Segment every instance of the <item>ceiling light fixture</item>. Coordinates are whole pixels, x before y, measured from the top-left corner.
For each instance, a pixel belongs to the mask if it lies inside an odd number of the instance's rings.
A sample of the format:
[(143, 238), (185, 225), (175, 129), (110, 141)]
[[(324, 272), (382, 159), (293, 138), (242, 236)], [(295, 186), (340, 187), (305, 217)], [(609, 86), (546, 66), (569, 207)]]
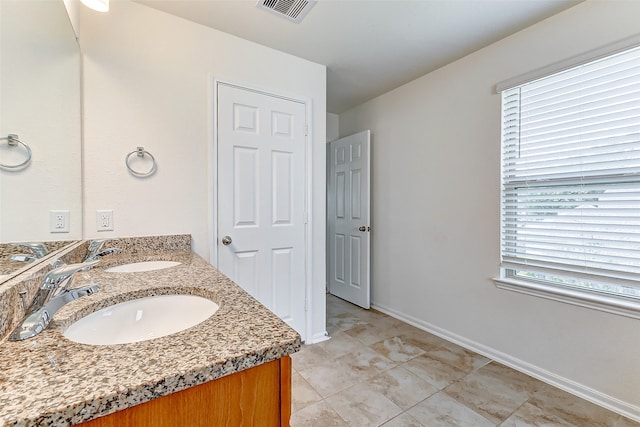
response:
[(101, 12), (107, 12), (109, 9), (109, 0), (81, 0), (82, 3), (86, 6), (96, 11)]

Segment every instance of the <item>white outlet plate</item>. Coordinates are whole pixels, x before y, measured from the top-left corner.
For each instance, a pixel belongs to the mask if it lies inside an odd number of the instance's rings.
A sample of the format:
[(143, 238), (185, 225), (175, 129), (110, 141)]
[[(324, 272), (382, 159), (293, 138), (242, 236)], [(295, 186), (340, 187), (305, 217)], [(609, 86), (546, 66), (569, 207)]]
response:
[(66, 210), (51, 210), (49, 214), (50, 230), (51, 233), (70, 233), (70, 211)]
[(96, 219), (97, 231), (114, 231), (113, 216), (113, 210), (96, 210)]

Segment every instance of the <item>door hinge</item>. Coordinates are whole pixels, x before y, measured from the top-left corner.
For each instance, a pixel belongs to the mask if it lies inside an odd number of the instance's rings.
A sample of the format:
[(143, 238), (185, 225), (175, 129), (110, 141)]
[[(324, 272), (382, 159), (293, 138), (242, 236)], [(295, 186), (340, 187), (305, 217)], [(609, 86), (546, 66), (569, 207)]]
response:
[(308, 136), (308, 126), (309, 125), (305, 124), (304, 129), (304, 135), (307, 136)]

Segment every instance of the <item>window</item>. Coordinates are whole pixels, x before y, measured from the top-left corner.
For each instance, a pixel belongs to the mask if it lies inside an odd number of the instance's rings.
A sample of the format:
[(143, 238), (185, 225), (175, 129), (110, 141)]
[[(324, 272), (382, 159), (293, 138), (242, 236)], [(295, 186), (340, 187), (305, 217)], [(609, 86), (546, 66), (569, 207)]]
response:
[(501, 277), (497, 280), (498, 286), (562, 299), (640, 318), (640, 46), (541, 78), (502, 91), (502, 175), (501, 198)]

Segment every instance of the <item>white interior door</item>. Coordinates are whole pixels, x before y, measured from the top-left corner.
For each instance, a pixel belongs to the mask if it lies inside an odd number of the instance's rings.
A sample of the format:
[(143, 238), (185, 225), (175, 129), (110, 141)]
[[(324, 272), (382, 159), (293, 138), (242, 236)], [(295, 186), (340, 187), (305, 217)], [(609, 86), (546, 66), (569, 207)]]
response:
[(369, 130), (336, 140), (330, 144), (330, 175), (328, 197), (329, 259), (329, 289), (330, 293), (364, 308), (370, 308), (370, 132)]
[(218, 268), (258, 300), (305, 337), (305, 178), (306, 104), (230, 85), (217, 83), (217, 127), (218, 137), (217, 220)]

